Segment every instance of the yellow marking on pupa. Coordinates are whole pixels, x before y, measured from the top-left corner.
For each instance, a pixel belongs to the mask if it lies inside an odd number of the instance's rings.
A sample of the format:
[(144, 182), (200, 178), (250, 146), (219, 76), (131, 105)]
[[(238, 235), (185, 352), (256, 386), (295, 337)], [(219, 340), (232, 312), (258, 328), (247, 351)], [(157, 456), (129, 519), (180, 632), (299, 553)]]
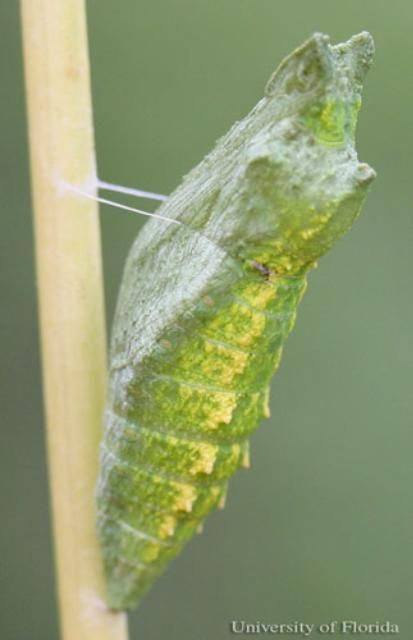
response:
[(211, 474), (213, 470), (219, 448), (218, 446), (213, 444), (207, 443), (199, 443), (196, 450), (199, 457), (194, 463), (190, 469), (190, 473), (194, 475), (200, 472), (202, 473)]
[(232, 454), (233, 454), (235, 458), (238, 458), (240, 454), (241, 450), (241, 445), (238, 443), (233, 443), (231, 447)]
[(241, 315), (247, 316), (250, 321), (250, 325), (248, 329), (238, 336), (238, 344), (243, 347), (248, 347), (253, 343), (256, 338), (262, 335), (266, 323), (266, 319), (264, 315), (252, 312), (251, 310), (243, 308), (241, 305), (237, 305), (237, 312)]
[[(252, 345), (257, 337), (261, 336), (264, 330), (266, 322), (266, 316), (261, 312), (254, 312), (251, 307), (239, 302), (234, 302), (227, 307), (224, 313), (218, 314), (207, 322), (202, 332), (205, 335), (214, 339), (218, 338), (223, 341), (233, 345), (234, 349), (240, 347), (246, 350)], [(242, 290), (236, 293), (242, 297)]]
[(249, 469), (250, 467), (250, 456), (249, 443), (246, 443), (245, 449), (243, 455), (242, 462), (241, 466), (246, 469)]
[(230, 349), (220, 345), (212, 344), (206, 340), (205, 345), (205, 350), (206, 354), (214, 353), (215, 358), (206, 358), (202, 368), (203, 372), (208, 376), (216, 378), (217, 384), (227, 385), (231, 383), (236, 376), (241, 374), (245, 370), (249, 358), (249, 354), (244, 352)]
[(221, 510), (225, 508), (227, 493), (225, 493), (227, 492), (223, 493), (218, 503), (217, 508)]
[(237, 398), (236, 394), (227, 393), (211, 392), (211, 404), (206, 421), (206, 425), (209, 429), (214, 430), (221, 424), (230, 424), (234, 410), (237, 404)]
[(322, 231), (326, 224), (331, 218), (332, 214), (330, 213), (321, 213), (313, 217), (311, 222), (311, 226), (306, 229), (301, 230), (300, 234), (303, 239), (307, 240), (312, 238)]
[(180, 494), (176, 498), (174, 506), (176, 510), (179, 510), (187, 512), (192, 512), (192, 506), (197, 496), (195, 487), (191, 485), (187, 484), (183, 484), (179, 486)]
[(161, 524), (158, 530), (158, 536), (162, 539), (172, 536), (174, 534), (176, 527), (176, 517), (166, 514), (164, 520)]
[(266, 418), (270, 418), (270, 408), (269, 404), (270, 398), (270, 388), (269, 386), (265, 389), (264, 394), (264, 400), (263, 405), (264, 417)]
[(179, 390), (180, 396), (185, 403), (190, 402), (193, 406), (193, 410), (188, 404), (187, 415), (193, 414), (194, 419), (198, 419), (201, 414), (205, 417), (205, 426), (212, 430), (217, 428), (221, 423), (228, 424), (231, 422), (233, 411), (237, 404), (237, 396), (235, 393), (218, 391), (201, 387), (195, 388), (181, 383)]
[(161, 551), (161, 547), (160, 545), (155, 543), (152, 543), (146, 547), (145, 548), (142, 554), (142, 561), (148, 563), (150, 563), (156, 561), (159, 556)]
[(244, 288), (241, 293), (243, 299), (254, 307), (261, 310), (265, 310), (269, 302), (270, 302), (276, 297), (276, 290), (273, 285), (270, 285), (264, 282), (260, 282), (258, 283), (251, 283)]
[(320, 229), (319, 227), (314, 227), (307, 229), (303, 229), (300, 233), (301, 237), (305, 240), (311, 239), (313, 237), (319, 233)]

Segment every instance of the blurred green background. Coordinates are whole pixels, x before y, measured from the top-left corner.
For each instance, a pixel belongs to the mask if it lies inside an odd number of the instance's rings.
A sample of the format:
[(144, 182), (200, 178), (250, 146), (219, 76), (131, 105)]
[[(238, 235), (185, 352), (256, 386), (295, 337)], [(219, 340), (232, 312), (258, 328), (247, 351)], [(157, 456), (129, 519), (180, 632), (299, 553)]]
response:
[[(351, 618), (362, 623), (389, 620), (400, 625), (402, 640), (413, 638), (412, 591), (412, 511), (411, 486), (413, 338), (412, 265), (413, 227), (411, 208), (412, 159), (411, 120), (411, 32), (413, 4), (403, 0), (291, 1), (259, 0), (122, 0), (88, 0), (98, 164), (101, 178), (168, 194), (223, 133), (261, 97), (266, 80), (282, 57), (316, 30), (329, 33), (338, 42), (365, 28), (374, 34), (377, 50), (375, 64), (367, 79), (358, 132), (359, 156), (377, 169), (378, 177), (359, 223), (310, 277), (310, 285), (272, 390), (272, 416), (252, 439), (252, 469), (232, 479), (227, 508), (209, 518), (203, 535), (194, 539), (131, 617), (131, 640), (223, 640), (230, 637), (230, 619), (281, 623), (296, 620), (314, 624)], [(38, 344), (32, 236), (18, 2), (5, 0), (0, 5), (1, 129), (0, 179), (1, 243), (0, 297), (2, 442), (0, 457), (1, 503), (0, 639), (5, 640), (53, 640), (58, 638), (52, 558)], [(124, 257), (142, 221), (134, 216), (103, 208), (102, 214), (107, 310), (110, 325)]]

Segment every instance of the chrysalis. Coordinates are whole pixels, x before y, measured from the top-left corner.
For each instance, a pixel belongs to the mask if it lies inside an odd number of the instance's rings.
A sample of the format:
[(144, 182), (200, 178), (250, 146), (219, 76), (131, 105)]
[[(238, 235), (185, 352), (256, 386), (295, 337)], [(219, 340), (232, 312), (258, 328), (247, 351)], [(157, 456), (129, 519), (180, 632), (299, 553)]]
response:
[(146, 224), (129, 253), (118, 302), (111, 344), (109, 386), (98, 488), (98, 527), (108, 584), (108, 604), (115, 609), (132, 608), (197, 530), (208, 513), (224, 501), (229, 477), (248, 462), (248, 437), (268, 411), (269, 382), (279, 363), (284, 342), (294, 323), (297, 306), (305, 290), (307, 270), (348, 230), (358, 215), (375, 172), (366, 164), (359, 164), (353, 143), (362, 81), (372, 59), (373, 43), (370, 34), (361, 33), (342, 45), (330, 46), (328, 36), (316, 34), (284, 60), (268, 83), (264, 99), (226, 135), (159, 209), (160, 214), (179, 223), (153, 220)]

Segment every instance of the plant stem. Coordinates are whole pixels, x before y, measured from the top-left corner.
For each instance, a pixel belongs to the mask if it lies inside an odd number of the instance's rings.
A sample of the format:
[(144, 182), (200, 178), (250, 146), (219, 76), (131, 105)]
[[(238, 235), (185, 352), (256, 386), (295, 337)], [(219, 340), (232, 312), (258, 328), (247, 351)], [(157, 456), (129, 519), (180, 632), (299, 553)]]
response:
[(125, 640), (127, 636), (126, 614), (111, 612), (104, 603), (104, 582), (100, 550), (96, 539), (94, 496), (105, 382), (105, 336), (99, 228), (96, 203), (58, 188), (60, 179), (77, 185), (94, 184), (95, 167), (85, 9), (84, 0), (22, 0), (23, 39), (27, 90), (32, 183), (35, 215), (35, 233), (44, 383), (48, 438), (48, 451), (62, 636), (66, 640)]

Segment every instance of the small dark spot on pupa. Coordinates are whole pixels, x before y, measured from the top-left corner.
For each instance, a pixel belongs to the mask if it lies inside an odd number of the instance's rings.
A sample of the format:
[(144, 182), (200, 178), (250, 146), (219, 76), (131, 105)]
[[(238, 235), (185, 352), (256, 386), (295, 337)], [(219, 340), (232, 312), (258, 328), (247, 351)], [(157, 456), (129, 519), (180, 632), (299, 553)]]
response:
[(252, 264), (253, 268), (257, 269), (265, 278), (266, 278), (270, 277), (271, 271), (267, 266), (260, 263), (254, 260), (253, 259)]

